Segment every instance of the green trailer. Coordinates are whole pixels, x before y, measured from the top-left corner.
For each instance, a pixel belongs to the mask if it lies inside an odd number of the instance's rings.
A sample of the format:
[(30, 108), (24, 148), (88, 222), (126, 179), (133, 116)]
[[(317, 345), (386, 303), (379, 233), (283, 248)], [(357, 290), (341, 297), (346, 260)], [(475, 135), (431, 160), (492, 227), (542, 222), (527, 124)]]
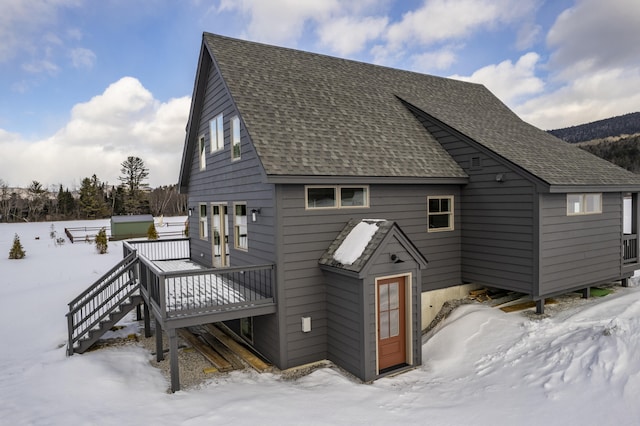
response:
[(111, 218), (111, 240), (119, 240), (131, 238), (145, 237), (147, 236), (147, 232), (150, 226), (154, 221), (153, 216), (149, 214), (145, 215), (135, 215), (113, 216)]

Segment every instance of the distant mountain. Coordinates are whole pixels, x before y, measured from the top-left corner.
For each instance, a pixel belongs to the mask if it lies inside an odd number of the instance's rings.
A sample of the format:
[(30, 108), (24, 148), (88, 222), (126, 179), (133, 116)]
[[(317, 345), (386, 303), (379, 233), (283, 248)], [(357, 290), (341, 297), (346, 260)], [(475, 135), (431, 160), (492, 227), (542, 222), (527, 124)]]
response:
[(613, 137), (577, 143), (576, 145), (582, 149), (596, 155), (617, 165), (635, 173), (640, 173), (640, 133), (629, 136)]
[(547, 131), (551, 134), (567, 142), (574, 143), (599, 139), (604, 139), (608, 137), (624, 135), (632, 135), (640, 133), (640, 112), (635, 112), (589, 123), (565, 128)]

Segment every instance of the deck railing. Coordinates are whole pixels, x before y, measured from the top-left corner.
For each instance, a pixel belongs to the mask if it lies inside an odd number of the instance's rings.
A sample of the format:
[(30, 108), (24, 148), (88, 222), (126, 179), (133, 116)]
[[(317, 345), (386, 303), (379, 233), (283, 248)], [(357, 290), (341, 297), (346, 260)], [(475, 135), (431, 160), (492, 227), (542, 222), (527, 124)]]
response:
[(165, 271), (158, 266), (158, 260), (189, 260), (189, 248), (188, 239), (177, 239), (175, 240), (138, 241), (128, 241), (123, 244), (125, 257), (131, 251), (136, 250), (139, 258), (139, 275), (142, 292), (163, 320), (239, 309), (274, 303), (275, 269), (273, 264), (218, 268), (205, 268)]
[(622, 247), (623, 251), (623, 264), (638, 263), (638, 245), (637, 234), (623, 234), (623, 243)]
[(137, 250), (138, 254), (151, 261), (190, 259), (189, 238), (178, 238), (176, 239), (150, 240), (136, 240), (126, 241), (123, 245), (123, 255), (126, 256), (133, 250)]
[(138, 291), (138, 287), (136, 277), (137, 271), (136, 264), (138, 260), (134, 249), (120, 262), (105, 274), (91, 286), (68, 304), (70, 309), (67, 314), (68, 328), (68, 346), (67, 350), (69, 355), (73, 354), (75, 343), (84, 337), (117, 307)]

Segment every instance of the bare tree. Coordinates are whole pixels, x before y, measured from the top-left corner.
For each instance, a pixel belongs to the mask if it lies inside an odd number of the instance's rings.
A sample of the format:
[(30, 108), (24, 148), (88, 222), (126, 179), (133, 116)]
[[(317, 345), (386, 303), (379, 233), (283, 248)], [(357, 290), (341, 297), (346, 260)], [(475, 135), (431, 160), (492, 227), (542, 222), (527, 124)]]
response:
[(11, 194), (8, 185), (0, 178), (0, 221), (8, 222), (9, 220), (11, 209)]

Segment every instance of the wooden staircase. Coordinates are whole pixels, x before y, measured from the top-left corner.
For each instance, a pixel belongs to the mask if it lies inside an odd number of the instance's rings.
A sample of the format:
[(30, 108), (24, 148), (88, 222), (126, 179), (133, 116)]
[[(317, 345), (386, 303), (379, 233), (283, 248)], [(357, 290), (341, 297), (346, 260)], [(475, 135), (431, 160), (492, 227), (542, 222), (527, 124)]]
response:
[(139, 293), (138, 264), (137, 252), (133, 251), (120, 262), (77, 297), (69, 305), (69, 312), (67, 313), (68, 333), (67, 355), (71, 356), (75, 353), (82, 353), (89, 349), (92, 345), (128, 313), (144, 301)]
[(78, 340), (74, 348), (74, 353), (83, 353), (89, 349), (94, 344), (108, 331), (112, 329), (122, 318), (137, 306), (143, 302), (142, 296), (138, 295), (132, 295), (128, 300), (122, 303), (114, 310), (109, 313), (96, 327), (92, 329), (82, 338)]

